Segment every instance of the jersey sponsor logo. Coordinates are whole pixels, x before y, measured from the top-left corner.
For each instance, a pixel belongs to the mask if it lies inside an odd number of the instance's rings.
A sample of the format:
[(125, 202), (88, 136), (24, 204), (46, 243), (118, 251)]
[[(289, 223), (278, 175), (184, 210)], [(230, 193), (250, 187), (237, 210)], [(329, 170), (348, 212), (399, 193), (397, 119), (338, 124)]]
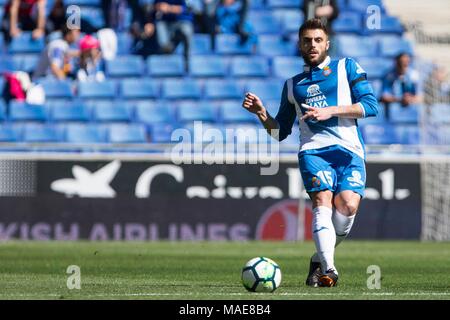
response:
[(316, 96), (322, 93), (320, 89), (319, 85), (315, 84), (311, 85), (307, 88), (307, 97), (311, 97)]
[(326, 100), (326, 96), (321, 92), (319, 85), (315, 84), (313, 84), (307, 88), (307, 99), (305, 99), (305, 104), (308, 104), (309, 106), (316, 107), (320, 108), (329, 106)]
[(347, 179), (350, 183), (350, 185), (354, 187), (357, 186), (362, 186), (364, 185), (364, 181), (362, 181), (361, 173), (358, 171), (354, 170), (353, 172), (352, 170), (352, 177), (348, 177)]

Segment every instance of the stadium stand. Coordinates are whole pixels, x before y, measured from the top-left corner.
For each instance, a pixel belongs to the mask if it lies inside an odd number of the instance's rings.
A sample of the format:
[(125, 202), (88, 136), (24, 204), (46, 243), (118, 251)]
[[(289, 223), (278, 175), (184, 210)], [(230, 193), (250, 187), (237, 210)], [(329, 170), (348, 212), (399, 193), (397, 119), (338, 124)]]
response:
[[(6, 102), (0, 99), (0, 141), (97, 143), (102, 142), (118, 143), (169, 142), (172, 128), (200, 120), (219, 126), (257, 125), (256, 118), (242, 109), (240, 105), (243, 94), (248, 90), (257, 94), (265, 101), (271, 114), (275, 114), (285, 79), (301, 71), (303, 62), (297, 54), (296, 33), (304, 17), (300, 10), (301, 0), (252, 0), (248, 14), (248, 20), (259, 39), (255, 45), (248, 43), (242, 44), (238, 34), (217, 34), (215, 49), (212, 49), (210, 36), (206, 34), (194, 34), (192, 41), (189, 72), (185, 67), (181, 45), (171, 55), (151, 55), (145, 60), (140, 56), (130, 54), (133, 40), (128, 32), (118, 31), (118, 57), (106, 62), (106, 80), (102, 82), (78, 82), (74, 80), (58, 81), (46, 78), (37, 80), (43, 86), (46, 96), (46, 105), (38, 106), (19, 101)], [(340, 16), (333, 22), (335, 54), (339, 57), (354, 57), (367, 72), (376, 96), (380, 98), (382, 91), (382, 79), (393, 66), (393, 58), (401, 52), (407, 52), (414, 55), (414, 44), (403, 35), (405, 31), (398, 17), (389, 15), (381, 0), (340, 0)], [(406, 108), (396, 104), (389, 106), (391, 116), (389, 120), (384, 119), (384, 106), (380, 104), (380, 117), (361, 120), (360, 125), (367, 143), (378, 144), (402, 143), (409, 144), (420, 140), (421, 104)], [(39, 55), (46, 43), (45, 39), (33, 40), (30, 32), (24, 32), (7, 45), (0, 34), (0, 74), (19, 70), (30, 72), (35, 68)], [(66, 5), (76, 4), (81, 6), (84, 17), (96, 27), (104, 27), (104, 21), (99, 0), (64, 1)], [(368, 5), (377, 5), (382, 10), (381, 29), (371, 29), (364, 23)], [(443, 125), (449, 123), (446, 103), (431, 106), (432, 111)], [(288, 143), (298, 143), (298, 136), (289, 137)], [(6, 81), (0, 77), (0, 88), (2, 92)], [(13, 126), (21, 123), (23, 127), (19, 129)]]

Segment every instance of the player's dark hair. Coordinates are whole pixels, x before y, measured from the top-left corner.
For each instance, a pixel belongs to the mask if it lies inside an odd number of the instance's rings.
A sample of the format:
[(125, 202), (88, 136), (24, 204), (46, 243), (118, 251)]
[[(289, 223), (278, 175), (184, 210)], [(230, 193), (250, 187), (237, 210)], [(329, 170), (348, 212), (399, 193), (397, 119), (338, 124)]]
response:
[(300, 28), (299, 29), (298, 35), (300, 39), (304, 31), (307, 30), (318, 29), (323, 30), (324, 33), (328, 36), (329, 33), (327, 28), (326, 25), (324, 25), (320, 19), (314, 18), (315, 19), (310, 19), (304, 22)]

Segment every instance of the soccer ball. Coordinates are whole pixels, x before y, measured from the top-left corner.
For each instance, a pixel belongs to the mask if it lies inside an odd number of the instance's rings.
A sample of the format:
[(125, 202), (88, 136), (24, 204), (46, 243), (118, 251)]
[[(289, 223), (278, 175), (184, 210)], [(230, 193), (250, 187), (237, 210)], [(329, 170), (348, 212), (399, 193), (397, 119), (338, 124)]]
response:
[(245, 265), (242, 270), (242, 282), (244, 286), (248, 291), (255, 292), (272, 292), (280, 286), (281, 282), (281, 271), (277, 263), (270, 259), (265, 257), (257, 257), (248, 261)]

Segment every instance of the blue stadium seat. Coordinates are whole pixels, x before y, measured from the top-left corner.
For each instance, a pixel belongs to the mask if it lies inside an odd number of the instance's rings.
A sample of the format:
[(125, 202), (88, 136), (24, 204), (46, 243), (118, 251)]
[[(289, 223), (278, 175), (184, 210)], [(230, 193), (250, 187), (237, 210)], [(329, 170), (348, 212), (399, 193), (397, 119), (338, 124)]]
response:
[(142, 78), (138, 79), (123, 79), (121, 83), (121, 94), (122, 98), (127, 99), (153, 99), (159, 97), (159, 91), (158, 84), (154, 81), (149, 79)]
[(217, 118), (211, 105), (205, 102), (192, 102), (181, 102), (177, 107), (177, 118), (179, 122), (183, 123), (195, 121), (214, 122), (218, 119)]
[(264, 80), (255, 80), (248, 83), (246, 88), (246, 92), (251, 92), (259, 96), (263, 101), (268, 100), (273, 100), (280, 99), (283, 86), (283, 81), (276, 79), (268, 79)]
[(271, 11), (250, 11), (248, 14), (248, 21), (252, 26), (254, 30), (257, 34), (279, 34), (280, 30), (282, 30), (282, 26), (280, 21), (273, 15)]
[(132, 53), (131, 50), (133, 43), (133, 38), (131, 34), (127, 32), (117, 32), (117, 54), (120, 55), (128, 55)]
[(369, 124), (361, 126), (361, 129), (364, 140), (366, 144), (397, 144), (401, 143), (400, 139), (397, 136), (393, 126), (389, 124)]
[(47, 116), (46, 107), (39, 105), (34, 105), (28, 104), (24, 102), (19, 102), (13, 101), (10, 103), (9, 114), (9, 119), (12, 121), (33, 121), (42, 122), (47, 120)]
[(203, 122), (200, 124), (192, 122), (189, 122), (182, 125), (181, 128), (183, 131), (188, 130), (191, 136), (186, 138), (183, 132), (175, 132), (174, 137), (174, 142), (179, 142), (186, 143), (189, 145), (186, 147), (194, 147), (190, 145), (191, 142), (196, 143), (219, 143), (223, 142), (226, 135), (223, 129), (222, 125), (214, 123), (207, 123)]
[(179, 55), (153, 55), (148, 57), (147, 62), (147, 67), (149, 76), (160, 77), (178, 77), (183, 76), (185, 71), (184, 60), (183, 56)]
[[(201, 34), (197, 33), (193, 35), (191, 43), (190, 53), (193, 55), (205, 55), (212, 54), (211, 40), (211, 36), (207, 34)], [(183, 54), (184, 49), (182, 45), (178, 45), (175, 51), (175, 54), (179, 55)]]
[(293, 55), (297, 52), (297, 48), (295, 43), (290, 41), (285, 41), (278, 35), (260, 35), (258, 38), (257, 51), (259, 55), (273, 57), (286, 55), (287, 56)]
[(369, 6), (374, 5), (381, 9), (381, 13), (385, 12), (385, 11), (382, 0), (348, 0), (347, 3), (347, 9), (365, 14)]
[(379, 58), (374, 57), (370, 58), (366, 57), (362, 57), (357, 59), (357, 61), (360, 65), (366, 72), (369, 80), (377, 79), (381, 79), (392, 69), (393, 65), (393, 59)]
[(380, 23), (379, 27), (375, 25), (376, 26), (371, 26), (369, 22), (368, 26), (366, 23), (364, 26), (365, 27), (363, 32), (366, 34), (375, 34), (384, 33), (402, 35), (404, 31), (404, 29), (399, 19), (396, 17), (384, 15), (380, 19)]
[(210, 99), (239, 99), (243, 97), (243, 91), (238, 85), (235, 81), (219, 80), (210, 80), (205, 83), (205, 98)]
[(235, 34), (217, 34), (216, 39), (216, 50), (215, 48), (216, 53), (224, 55), (248, 55), (252, 53), (252, 44), (248, 41), (243, 44), (240, 43), (240, 37)]
[(32, 39), (32, 32), (22, 32), (22, 34), (12, 39), (12, 40), (9, 46), (9, 52), (13, 54), (20, 53), (39, 53), (44, 49), (45, 45), (45, 40), (43, 37), (39, 39)]
[(28, 124), (24, 126), (23, 139), (24, 142), (61, 142), (63, 137), (60, 133), (54, 126), (50, 125), (44, 125)]
[(300, 9), (303, 4), (303, 0), (267, 0), (267, 4), (266, 6), (271, 9), (282, 8)]
[(164, 123), (154, 123), (156, 124), (152, 124), (149, 128), (150, 136), (150, 140), (155, 143), (167, 143), (172, 142), (171, 140), (172, 132), (176, 129), (172, 124)]
[(7, 125), (0, 125), (0, 142), (17, 142), (21, 140), (20, 134), (19, 134), (17, 130), (14, 130), (11, 126)]
[(5, 55), (1, 55), (0, 58), (0, 75), (5, 73), (8, 72), (12, 72), (16, 71), (21, 70), (20, 64), (18, 63), (16, 59), (12, 58), (11, 56)]
[(201, 99), (201, 91), (200, 87), (197, 82), (190, 79), (168, 79), (164, 81), (162, 87), (162, 94), (164, 98), (169, 99)]
[(434, 104), (429, 107), (431, 111), (431, 120), (436, 123), (449, 123), (450, 125), (450, 105), (448, 104), (441, 103), (437, 104)]
[(71, 124), (66, 126), (66, 130), (65, 139), (66, 142), (75, 143), (101, 143), (105, 142), (106, 138), (104, 133), (100, 126), (89, 124)]
[(382, 36), (378, 35), (377, 38), (379, 42), (380, 48), (380, 54), (385, 57), (392, 58), (403, 52), (410, 53), (412, 56), (413, 52), (412, 44), (408, 40), (395, 35), (386, 35)]
[(15, 54), (12, 58), (14, 61), (16, 66), (22, 71), (29, 72), (29, 73), (33, 72), (36, 67), (39, 60), (39, 55), (33, 54)]
[(155, 103), (149, 102), (144, 102), (136, 104), (135, 117), (135, 121), (141, 123), (145, 124), (166, 123), (170, 123), (174, 122), (174, 117), (169, 107), (165, 103), (159, 102)]
[(254, 10), (258, 10), (265, 9), (265, 0), (250, 0), (250, 2), (249, 6), (252, 11)]
[(192, 56), (190, 59), (190, 69), (191, 75), (195, 77), (224, 77), (227, 73), (227, 64), (225, 58), (218, 56)]
[(81, 14), (83, 18), (87, 20), (94, 28), (99, 29), (105, 27), (105, 22), (103, 13), (101, 9), (100, 8), (92, 7), (84, 7), (80, 6), (81, 10)]
[(273, 57), (273, 65), (272, 67), (273, 71), (273, 75), (281, 79), (287, 79), (296, 75), (303, 72), (303, 68), (304, 62), (300, 57), (292, 56), (282, 56), (278, 57)]
[(240, 122), (249, 123), (255, 123), (257, 120), (256, 115), (252, 114), (242, 107), (242, 101), (238, 100), (234, 101), (226, 101), (221, 103), (219, 108), (221, 117), (221, 120), (225, 123), (242, 123)]
[(269, 64), (267, 58), (263, 57), (253, 56), (248, 57), (233, 57), (231, 65), (231, 75), (235, 77), (265, 77), (269, 76)]
[(118, 103), (111, 103), (106, 105), (98, 105), (93, 107), (93, 119), (100, 122), (128, 122), (132, 119), (128, 109), (122, 104)]
[(46, 98), (65, 98), (69, 99), (73, 97), (73, 95), (71, 87), (71, 82), (67, 80), (58, 80), (50, 78), (51, 79), (45, 79), (39, 80), (39, 83), (43, 86), (45, 93)]
[(304, 17), (303, 12), (299, 10), (285, 9), (275, 9), (273, 12), (273, 16), (281, 23), (282, 29), (277, 33), (287, 34), (298, 33), (299, 26), (301, 26), (304, 21)]
[(78, 92), (78, 96), (83, 99), (95, 99), (100, 98), (107, 99), (111, 99), (115, 98), (116, 94), (116, 86), (114, 82), (108, 80), (101, 82), (92, 81), (84, 82), (79, 82)]
[(144, 72), (144, 64), (142, 59), (140, 56), (132, 55), (125, 56), (117, 56), (114, 60), (106, 61), (106, 72), (109, 77), (140, 77)]
[(144, 125), (138, 124), (114, 124), (109, 127), (107, 141), (113, 143), (146, 143), (147, 141), (146, 133), (146, 129)]
[(417, 124), (419, 119), (418, 108), (422, 107), (421, 106), (413, 105), (411, 105), (407, 107), (402, 107), (400, 104), (396, 103), (391, 103), (389, 107), (390, 119), (391, 123), (412, 123)]
[(340, 13), (337, 19), (333, 21), (332, 26), (334, 32), (338, 33), (352, 33), (359, 34), (363, 27), (363, 22), (362, 15), (358, 12), (345, 11)]
[(88, 107), (84, 104), (78, 101), (73, 102), (68, 104), (57, 104), (50, 106), (50, 120), (57, 122), (88, 122), (90, 119), (90, 113)]
[(338, 54), (343, 57), (351, 57), (355, 58), (364, 57), (377, 57), (377, 44), (375, 40), (370, 37), (359, 36), (349, 35), (336, 35), (336, 41)]
[[(4, 101), (0, 97), (0, 121), (6, 120), (7, 116), (6, 114), (7, 112), (7, 107)], [(0, 83), (0, 93), (2, 88)]]

